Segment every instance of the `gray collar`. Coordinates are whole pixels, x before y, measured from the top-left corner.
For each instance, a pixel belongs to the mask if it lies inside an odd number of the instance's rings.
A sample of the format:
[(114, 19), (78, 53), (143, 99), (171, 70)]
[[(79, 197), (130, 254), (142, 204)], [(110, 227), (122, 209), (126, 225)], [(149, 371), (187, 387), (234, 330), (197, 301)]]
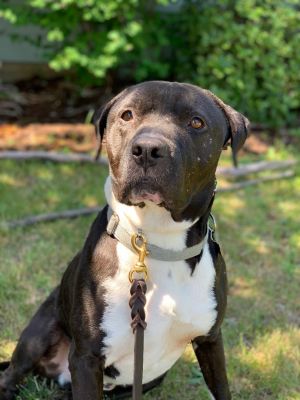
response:
[[(207, 236), (199, 243), (193, 246), (184, 248), (183, 250), (175, 251), (176, 250), (165, 249), (155, 245), (147, 243), (147, 249), (149, 252), (149, 257), (157, 260), (164, 261), (177, 261), (186, 260), (199, 255), (203, 249), (204, 245)], [(113, 235), (116, 239), (130, 250), (134, 251), (131, 244), (131, 237), (134, 232), (130, 233), (121, 225), (119, 217), (109, 206), (107, 215), (108, 221), (106, 230), (109, 235)], [(136, 234), (140, 234), (144, 233), (139, 230)], [(208, 224), (208, 231), (212, 230)]]

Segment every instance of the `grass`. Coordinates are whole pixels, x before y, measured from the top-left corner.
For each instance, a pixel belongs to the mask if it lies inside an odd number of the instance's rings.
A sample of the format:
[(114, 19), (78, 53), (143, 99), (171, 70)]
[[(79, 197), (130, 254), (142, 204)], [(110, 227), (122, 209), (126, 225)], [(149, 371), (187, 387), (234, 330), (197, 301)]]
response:
[[(229, 305), (223, 329), (230, 382), (234, 400), (300, 400), (300, 304), (299, 300), (300, 260), (300, 177), (291, 179), (273, 182), (231, 193), (223, 193), (217, 196), (214, 207), (214, 213), (218, 222), (218, 233), (228, 268), (230, 286)], [(49, 292), (58, 282), (69, 260), (82, 244), (93, 217), (37, 225), (29, 228), (0, 231), (1, 262), (0, 267), (0, 361), (9, 358), (20, 332), (37, 307)], [(0, 161), (0, 221), (17, 219), (27, 215), (85, 206), (92, 206), (104, 203), (102, 188), (107, 171), (102, 166), (82, 165), (57, 165), (49, 163)], [(189, 345), (182, 358), (169, 373), (162, 387), (145, 396), (149, 400), (209, 399), (192, 351)], [(18, 400), (59, 399), (59, 391), (55, 385), (49, 386), (43, 381), (30, 378), (22, 389)], [(291, 150), (271, 148), (266, 157), (270, 159), (287, 158)], [(247, 162), (258, 157), (247, 156), (240, 161)], [(221, 163), (229, 163), (229, 158), (225, 156)], [(300, 161), (298, 153), (291, 154)]]

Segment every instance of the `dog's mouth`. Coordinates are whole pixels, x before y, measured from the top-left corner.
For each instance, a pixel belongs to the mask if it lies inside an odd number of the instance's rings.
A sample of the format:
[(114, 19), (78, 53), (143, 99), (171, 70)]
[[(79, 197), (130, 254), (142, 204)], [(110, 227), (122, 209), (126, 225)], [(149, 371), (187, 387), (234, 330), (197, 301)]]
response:
[(152, 202), (157, 205), (163, 205), (164, 201), (162, 194), (157, 191), (151, 191), (143, 189), (141, 190), (137, 190), (133, 189), (131, 193), (130, 200), (131, 204), (136, 205), (144, 205), (146, 200)]
[(130, 205), (139, 206), (145, 206), (145, 203), (148, 202), (154, 203), (156, 205), (160, 206), (164, 206), (165, 202), (165, 197), (162, 189), (155, 181), (154, 183), (152, 179), (144, 178), (136, 182), (130, 184), (127, 190), (127, 200)]

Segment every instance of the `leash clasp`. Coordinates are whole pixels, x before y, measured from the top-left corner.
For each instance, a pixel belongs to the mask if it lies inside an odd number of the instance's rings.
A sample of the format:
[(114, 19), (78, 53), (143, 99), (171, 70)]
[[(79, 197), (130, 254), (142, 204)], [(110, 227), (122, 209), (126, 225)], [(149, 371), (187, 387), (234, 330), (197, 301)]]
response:
[(134, 266), (133, 266), (129, 272), (129, 280), (132, 284), (133, 280), (133, 274), (135, 273), (144, 274), (145, 278), (145, 280), (147, 279), (148, 275), (147, 267), (145, 263), (145, 258), (149, 253), (146, 246), (147, 242), (145, 238), (142, 234), (133, 234), (131, 237), (131, 244), (133, 248), (138, 255), (139, 256), (138, 260)]
[(211, 238), (214, 241), (216, 241), (215, 234), (217, 225), (216, 222), (215, 218), (211, 212), (209, 215), (208, 224), (208, 226)]

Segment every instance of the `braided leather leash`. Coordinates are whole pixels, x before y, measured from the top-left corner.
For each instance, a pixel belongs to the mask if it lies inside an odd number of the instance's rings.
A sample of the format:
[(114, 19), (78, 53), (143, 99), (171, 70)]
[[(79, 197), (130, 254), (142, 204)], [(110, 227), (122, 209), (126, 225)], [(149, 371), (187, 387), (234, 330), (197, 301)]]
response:
[[(148, 253), (146, 246), (146, 240), (143, 235), (134, 234), (131, 238), (131, 243), (133, 248), (138, 254), (139, 258), (135, 265), (131, 269), (129, 273), (129, 281), (131, 282), (130, 297), (129, 303), (131, 310), (131, 316), (132, 320), (131, 325), (135, 336), (134, 343), (134, 371), (132, 395), (133, 400), (141, 400), (143, 389), (142, 385), (143, 379), (143, 364), (144, 342), (144, 331), (147, 325), (145, 321), (145, 313), (146, 295), (147, 288), (145, 280), (146, 280), (148, 275), (147, 271), (147, 267), (144, 261), (145, 258)], [(133, 277), (138, 274), (138, 279)], [(144, 278), (139, 277), (144, 275)]]
[(134, 348), (134, 366), (133, 389), (132, 394), (133, 400), (138, 400), (142, 398), (143, 363), (144, 341), (144, 331), (146, 327), (145, 316), (145, 312), (144, 307), (146, 303), (146, 299), (145, 295), (146, 291), (146, 284), (144, 279), (134, 279), (130, 290), (131, 296), (129, 303), (131, 310), (131, 314), (132, 320), (131, 324), (133, 331), (135, 335)]

